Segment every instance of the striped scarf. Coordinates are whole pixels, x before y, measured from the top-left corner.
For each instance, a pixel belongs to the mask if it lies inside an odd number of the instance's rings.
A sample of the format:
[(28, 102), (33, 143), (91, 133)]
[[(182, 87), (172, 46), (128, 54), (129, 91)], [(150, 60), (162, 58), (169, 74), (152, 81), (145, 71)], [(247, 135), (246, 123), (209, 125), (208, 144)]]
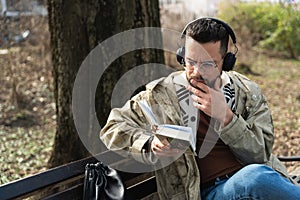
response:
[(235, 102), (235, 91), (233, 83), (231, 81), (225, 85), (222, 90), (223, 90), (223, 93), (225, 97), (227, 105), (231, 108), (232, 111), (234, 111), (236, 107)]

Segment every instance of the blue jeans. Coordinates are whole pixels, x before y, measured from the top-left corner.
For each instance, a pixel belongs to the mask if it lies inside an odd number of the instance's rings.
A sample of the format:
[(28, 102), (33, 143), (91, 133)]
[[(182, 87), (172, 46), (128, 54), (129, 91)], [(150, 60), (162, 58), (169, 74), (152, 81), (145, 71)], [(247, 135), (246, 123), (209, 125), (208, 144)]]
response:
[(292, 183), (286, 178), (282, 176), (271, 168), (265, 165), (259, 164), (253, 164), (246, 166), (240, 170), (228, 179), (217, 179), (214, 186), (209, 187), (201, 191), (201, 196), (203, 200), (300, 200), (300, 187)]

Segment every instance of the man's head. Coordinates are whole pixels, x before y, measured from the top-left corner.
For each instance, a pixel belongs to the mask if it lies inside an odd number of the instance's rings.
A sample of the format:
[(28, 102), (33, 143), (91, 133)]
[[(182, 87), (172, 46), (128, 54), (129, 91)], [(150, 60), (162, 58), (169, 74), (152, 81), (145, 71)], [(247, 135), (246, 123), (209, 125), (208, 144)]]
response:
[(185, 46), (181, 48), (182, 63), (184, 63), (187, 69), (187, 76), (188, 80), (193, 79), (204, 82), (208, 85), (212, 85), (216, 79), (221, 74), (222, 70), (228, 71), (232, 69), (235, 61), (235, 54), (227, 53), (229, 37), (229, 34), (235, 44), (235, 36), (232, 30), (228, 25), (221, 21), (216, 19), (206, 18), (200, 18), (189, 23), (185, 28), (181, 37), (185, 39)]

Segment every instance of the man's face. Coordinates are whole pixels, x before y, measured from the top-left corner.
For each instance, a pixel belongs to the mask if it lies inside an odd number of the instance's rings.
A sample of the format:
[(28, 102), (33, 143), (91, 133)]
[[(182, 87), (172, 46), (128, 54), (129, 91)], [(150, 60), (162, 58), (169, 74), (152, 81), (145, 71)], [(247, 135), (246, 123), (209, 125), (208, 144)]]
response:
[(220, 53), (220, 47), (221, 43), (220, 41), (216, 42), (212, 42), (201, 44), (190, 37), (186, 37), (185, 52), (186, 74), (188, 80), (194, 79), (196, 81), (204, 83), (212, 88), (216, 79), (221, 73), (222, 69), (222, 63), (223, 61), (222, 56)]

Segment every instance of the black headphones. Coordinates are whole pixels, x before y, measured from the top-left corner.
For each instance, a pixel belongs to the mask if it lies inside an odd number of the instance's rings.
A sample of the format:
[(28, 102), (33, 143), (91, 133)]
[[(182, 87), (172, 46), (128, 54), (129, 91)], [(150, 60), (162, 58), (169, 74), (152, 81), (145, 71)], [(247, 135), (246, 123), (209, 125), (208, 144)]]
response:
[[(227, 52), (225, 56), (224, 56), (222, 68), (223, 71), (228, 71), (232, 70), (236, 61), (236, 54), (238, 51), (238, 49), (236, 45), (236, 38), (234, 33), (231, 27), (226, 23), (218, 19), (214, 18), (204, 18), (215, 22), (218, 24), (220, 24), (225, 28), (229, 35), (235, 47), (235, 51), (234, 53), (230, 52)], [(185, 65), (184, 57), (185, 55), (185, 46), (181, 47), (177, 50), (176, 55), (177, 60), (181, 65)], [(185, 37), (186, 31), (189, 25), (194, 22), (202, 18), (198, 18), (188, 23), (183, 30), (181, 34), (181, 39), (183, 39)]]

